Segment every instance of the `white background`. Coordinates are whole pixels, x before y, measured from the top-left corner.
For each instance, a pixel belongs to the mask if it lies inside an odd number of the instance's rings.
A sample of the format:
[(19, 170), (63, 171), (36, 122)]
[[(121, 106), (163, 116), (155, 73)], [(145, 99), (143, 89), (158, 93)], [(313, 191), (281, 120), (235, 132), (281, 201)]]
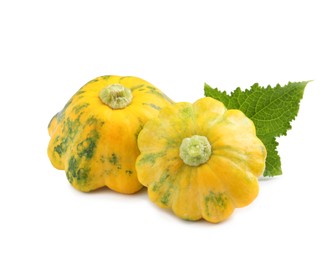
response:
[[(335, 10), (330, 1), (139, 1), (14, 1), (0, 1), (0, 111), (1, 119), (0, 138), (1, 164), (0, 175), (0, 259), (232, 259), (288, 259), (309, 257), (313, 259), (335, 259), (334, 244), (335, 239), (334, 208), (335, 191), (334, 148), (334, 78), (335, 42), (334, 38)], [(299, 114), (287, 136), (278, 139), (284, 175), (260, 182), (260, 195), (250, 206), (237, 210), (228, 221), (216, 225), (203, 222), (186, 222), (157, 207), (149, 201), (144, 190), (132, 196), (121, 195), (106, 189), (87, 194), (76, 191), (68, 184), (64, 172), (52, 168), (46, 153), (48, 142), (47, 126), (52, 116), (62, 108), (75, 91), (94, 77), (108, 74), (138, 76), (154, 84), (174, 100), (192, 102), (203, 96), (203, 86), (205, 82), (214, 87), (230, 91), (239, 86), (244, 89), (257, 82), (263, 85), (296, 81), (313, 80), (306, 88)]]

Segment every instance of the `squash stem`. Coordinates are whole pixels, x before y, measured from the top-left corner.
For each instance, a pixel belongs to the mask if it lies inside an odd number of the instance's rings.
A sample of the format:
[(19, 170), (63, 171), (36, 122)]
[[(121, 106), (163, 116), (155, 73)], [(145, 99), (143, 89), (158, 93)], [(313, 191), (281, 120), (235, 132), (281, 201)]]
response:
[(132, 95), (131, 90), (127, 88), (120, 84), (113, 84), (106, 87), (101, 90), (99, 96), (102, 102), (107, 105), (113, 109), (122, 109), (126, 107), (131, 103), (132, 99)]
[(181, 144), (179, 151), (180, 158), (184, 161), (184, 163), (190, 166), (198, 166), (208, 161), (210, 157), (212, 152), (211, 150), (211, 146), (208, 140), (205, 136), (193, 135), (195, 136), (193, 136), (189, 138), (184, 138)]

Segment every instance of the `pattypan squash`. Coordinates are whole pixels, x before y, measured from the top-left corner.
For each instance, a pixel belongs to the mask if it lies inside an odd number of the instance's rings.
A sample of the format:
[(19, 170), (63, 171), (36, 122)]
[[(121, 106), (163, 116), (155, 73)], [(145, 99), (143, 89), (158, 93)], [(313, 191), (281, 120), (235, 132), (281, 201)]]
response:
[(151, 84), (137, 77), (103, 76), (92, 80), (82, 87), (69, 101), (62, 110), (53, 117), (49, 124), (48, 129), (51, 138), (48, 147), (48, 157), (55, 168), (65, 170), (68, 181), (78, 190), (88, 192), (106, 186), (115, 191), (128, 194), (136, 192), (143, 187), (137, 178), (135, 162), (139, 152), (137, 145), (137, 137), (147, 120), (157, 115), (160, 109), (165, 106), (169, 105), (173, 102), (158, 89)]
[(254, 123), (239, 110), (227, 110), (222, 103), (214, 99), (208, 97), (198, 100), (193, 104), (184, 102), (165, 107), (159, 112), (158, 116), (148, 121), (138, 136), (138, 145), (140, 152), (136, 162), (136, 167), (139, 180), (144, 186), (148, 187), (148, 194), (151, 201), (164, 208), (171, 208), (174, 213), (181, 218), (188, 220), (198, 220), (202, 218), (210, 222), (216, 223), (225, 220), (231, 215), (235, 208), (243, 207), (249, 204), (257, 197), (259, 189), (258, 178), (263, 172), (265, 167), (266, 151), (263, 143), (257, 138)]

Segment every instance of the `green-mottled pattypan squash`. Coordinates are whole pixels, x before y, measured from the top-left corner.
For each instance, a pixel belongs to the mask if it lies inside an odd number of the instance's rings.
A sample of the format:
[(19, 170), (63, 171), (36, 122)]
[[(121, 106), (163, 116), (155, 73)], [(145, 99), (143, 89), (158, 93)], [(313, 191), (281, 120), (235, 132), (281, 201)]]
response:
[(149, 83), (136, 77), (102, 76), (87, 83), (72, 97), (62, 110), (53, 117), (48, 128), (51, 139), (48, 148), (48, 155), (53, 166), (66, 171), (67, 179), (76, 189), (87, 192), (106, 186), (115, 191), (123, 193), (134, 193), (142, 187), (137, 178), (135, 167), (135, 161), (139, 153), (137, 145), (137, 136), (148, 119), (156, 116), (161, 108), (172, 103), (161, 91)]
[(176, 215), (186, 220), (197, 220), (203, 218), (210, 222), (219, 222), (229, 217), (235, 208), (246, 206), (254, 200), (258, 194), (258, 177), (263, 173), (265, 166), (266, 150), (262, 142), (257, 138), (253, 122), (249, 119), (239, 110), (227, 110), (222, 103), (211, 98), (202, 98), (193, 104), (187, 103), (179, 103), (163, 108), (158, 116), (148, 121), (138, 136), (138, 143), (140, 155), (137, 159), (136, 165), (139, 181), (148, 188), (148, 194), (150, 199), (161, 207), (166, 208), (171, 208)]

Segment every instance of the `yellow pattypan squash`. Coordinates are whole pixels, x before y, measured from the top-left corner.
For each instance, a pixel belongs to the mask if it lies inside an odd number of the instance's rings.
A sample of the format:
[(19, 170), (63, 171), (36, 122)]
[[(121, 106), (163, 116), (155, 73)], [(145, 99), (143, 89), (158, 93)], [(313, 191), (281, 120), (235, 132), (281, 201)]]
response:
[(148, 187), (149, 198), (159, 206), (165, 208), (171, 208), (176, 215), (186, 220), (198, 220), (202, 218), (210, 222), (217, 223), (229, 217), (235, 208), (246, 206), (256, 198), (259, 190), (258, 177), (263, 173), (265, 166), (266, 150), (262, 142), (257, 138), (254, 123), (238, 110), (227, 110), (221, 102), (207, 97), (199, 100), (193, 104), (182, 102), (163, 108), (158, 116), (148, 121), (138, 136), (138, 145), (141, 153), (136, 162), (136, 167), (139, 180), (144, 186)]
[(147, 120), (157, 115), (160, 109), (165, 106), (169, 105), (173, 102), (158, 89), (149, 83), (137, 77), (102, 76), (92, 80), (82, 87), (69, 101), (62, 110), (54, 116), (49, 124), (48, 130), (51, 138), (48, 148), (48, 157), (55, 168), (65, 170), (67, 178), (76, 189), (87, 192), (105, 186), (120, 193), (133, 193), (142, 188), (137, 178), (135, 167), (135, 162), (139, 152), (137, 145), (137, 137), (143, 126)]

